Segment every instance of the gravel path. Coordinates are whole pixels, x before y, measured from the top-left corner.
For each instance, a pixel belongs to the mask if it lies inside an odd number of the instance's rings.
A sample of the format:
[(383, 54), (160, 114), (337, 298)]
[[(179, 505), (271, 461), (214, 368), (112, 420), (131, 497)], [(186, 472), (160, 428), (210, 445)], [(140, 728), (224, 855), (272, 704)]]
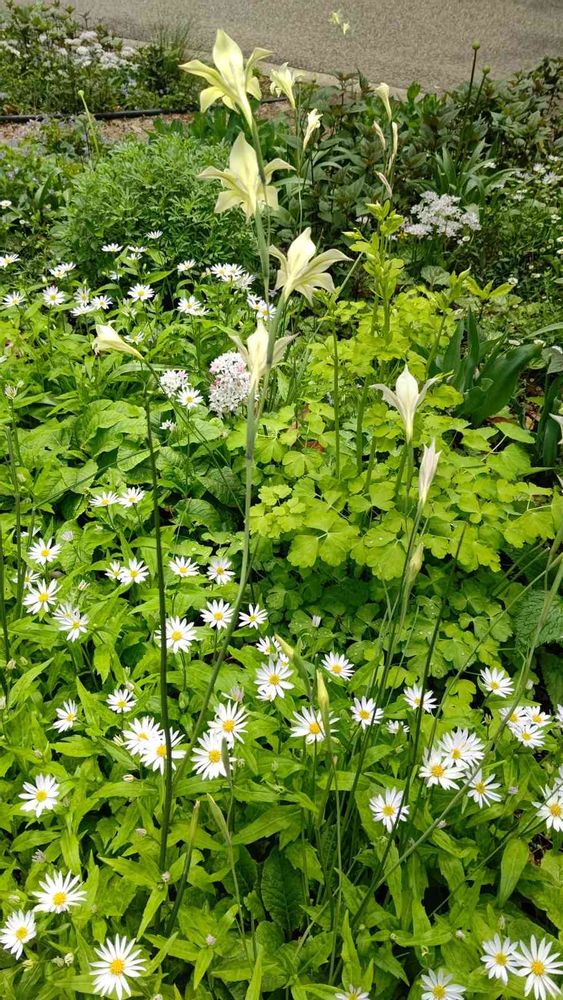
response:
[[(471, 43), (474, 38), (481, 42), (481, 64), (490, 63), (493, 77), (505, 77), (517, 70), (534, 66), (546, 55), (557, 55), (563, 51), (563, 0), (188, 0), (71, 0), (77, 10), (104, 21), (126, 38), (148, 39), (158, 25), (189, 25), (194, 50), (210, 51), (216, 28), (221, 27), (235, 38), (247, 53), (255, 44), (274, 50), (272, 61), (288, 61), (292, 66), (329, 73), (359, 69), (374, 83), (385, 81), (395, 87), (405, 87), (415, 78), (425, 90), (448, 88), (468, 78), (472, 56)], [(330, 13), (339, 6), (351, 27), (346, 36), (328, 22)]]

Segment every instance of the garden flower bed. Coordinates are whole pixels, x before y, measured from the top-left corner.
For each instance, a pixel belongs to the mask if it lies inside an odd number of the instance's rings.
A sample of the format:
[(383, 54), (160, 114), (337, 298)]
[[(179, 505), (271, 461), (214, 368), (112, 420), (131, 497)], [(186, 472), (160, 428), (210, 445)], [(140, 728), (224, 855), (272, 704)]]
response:
[[(87, 155), (58, 130), (20, 150), (4, 150), (1, 162), (0, 369), (4, 461), (0, 469), (0, 714), (2, 745), (0, 825), (0, 995), (7, 1000), (134, 996), (164, 1000), (418, 1000), (558, 996), (563, 968), (563, 760), (561, 439), (561, 318), (560, 143), (554, 111), (559, 87), (548, 66), (507, 86), (475, 77), (459, 95), (393, 100), (385, 84), (334, 98), (283, 66), (270, 73), (271, 90), (287, 101), (284, 116), (259, 118), (261, 49), (245, 58), (235, 41), (219, 29), (211, 63), (189, 59), (182, 71), (204, 84), (194, 122), (161, 126), (145, 140), (104, 148), (87, 107), (80, 125)], [(500, 119), (494, 102), (514, 98)]]

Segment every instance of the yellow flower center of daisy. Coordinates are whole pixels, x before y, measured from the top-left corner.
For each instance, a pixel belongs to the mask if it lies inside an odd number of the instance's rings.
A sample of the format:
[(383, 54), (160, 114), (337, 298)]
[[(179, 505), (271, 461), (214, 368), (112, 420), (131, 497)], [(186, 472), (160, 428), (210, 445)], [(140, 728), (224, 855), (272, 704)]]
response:
[(49, 596), (48, 592), (44, 591), (39, 593), (38, 597), (39, 601), (43, 603), (48, 601), (49, 597)]
[(458, 760), (462, 757), (462, 753), (460, 749), (455, 747), (452, 751), (452, 759), (457, 760)]
[(138, 570), (134, 569), (130, 569), (130, 574), (132, 578), (136, 578), (138, 575)]
[(125, 968), (125, 964), (123, 960), (117, 958), (112, 960), (109, 966), (109, 970), (112, 975), (117, 976), (122, 975)]
[(517, 723), (519, 719), (519, 716), (517, 712), (513, 712), (510, 717), (510, 721), (513, 723)]
[(15, 932), (15, 936), (18, 940), (23, 941), (28, 937), (29, 931), (27, 927), (21, 925)]
[(490, 686), (492, 690), (497, 690), (500, 686), (498, 682), (493, 680), (493, 681), (490, 682)]
[(342, 672), (342, 668), (341, 664), (336, 663), (332, 665), (331, 669), (333, 673), (338, 675)]
[(217, 566), (216, 569), (216, 573), (219, 574), (223, 574), (225, 570), (225, 567), (223, 566)]
[(221, 759), (221, 754), (219, 750), (214, 749), (209, 751), (208, 758), (209, 758), (209, 762), (214, 764), (218, 763)]
[(82, 623), (80, 620), (75, 620), (71, 623), (73, 628), (76, 629), (81, 627)]
[(368, 710), (364, 709), (360, 709), (358, 714), (359, 714), (360, 719), (364, 720), (368, 720), (370, 718), (370, 714)]
[(557, 802), (549, 806), (549, 810), (552, 816), (556, 817), (560, 817), (562, 814), (562, 808)]
[(44, 557), (48, 557), (50, 553), (50, 550), (47, 548), (43, 548), (41, 551), (41, 555)]
[(446, 988), (442, 985), (435, 985), (432, 990), (433, 996), (439, 1000), (443, 1000), (447, 997)]
[(531, 964), (530, 968), (532, 973), (537, 976), (543, 976), (545, 971), (545, 966), (543, 962), (536, 958)]
[(481, 795), (482, 795), (486, 792), (486, 788), (484, 782), (479, 782), (475, 784), (474, 788), (477, 793)]
[(523, 731), (521, 735), (522, 735), (522, 740), (524, 741), (528, 741), (532, 738), (532, 734), (528, 731)]
[(439, 777), (443, 776), (445, 768), (439, 763), (432, 766), (431, 771), (432, 776)]
[(269, 678), (269, 683), (272, 685), (278, 685), (280, 681), (280, 677), (277, 673), (272, 673)]
[(59, 891), (54, 894), (52, 898), (52, 903), (56, 906), (60, 906), (65, 904), (67, 900), (67, 895), (64, 891)]
[(101, 503), (104, 507), (105, 506), (109, 505), (109, 498), (104, 498), (106, 497), (102, 498)]
[(230, 733), (234, 731), (235, 725), (234, 720), (225, 720), (222, 724), (223, 731)]
[(217, 621), (221, 621), (223, 618), (223, 613), (219, 611), (217, 611), (213, 613), (213, 619)]
[(167, 752), (165, 744), (160, 744), (156, 749), (156, 754), (157, 756), (162, 758), (166, 757)]
[(46, 800), (47, 798), (47, 793), (46, 791), (42, 789), (38, 789), (35, 794), (36, 801), (38, 802), (42, 802)]
[(72, 722), (75, 721), (76, 717), (76, 713), (72, 712), (68, 712), (65, 716), (66, 721)]
[(321, 728), (319, 724), (315, 721), (314, 721), (309, 724), (309, 733), (315, 735), (319, 734), (321, 732)]
[(122, 709), (126, 707), (128, 702), (124, 699), (119, 699), (117, 702), (117, 707)]
[(395, 810), (394, 806), (389, 804), (385, 804), (382, 809), (383, 816), (384, 815), (390, 817), (394, 816)]
[(507, 958), (505, 953), (501, 951), (495, 955), (495, 962), (497, 965), (504, 966), (507, 964)]
[(179, 630), (174, 630), (171, 635), (171, 639), (174, 641), (178, 641), (182, 639), (182, 632)]
[(415, 696), (413, 699), (413, 700), (415, 707), (419, 707), (421, 703), (421, 699), (420, 696)]

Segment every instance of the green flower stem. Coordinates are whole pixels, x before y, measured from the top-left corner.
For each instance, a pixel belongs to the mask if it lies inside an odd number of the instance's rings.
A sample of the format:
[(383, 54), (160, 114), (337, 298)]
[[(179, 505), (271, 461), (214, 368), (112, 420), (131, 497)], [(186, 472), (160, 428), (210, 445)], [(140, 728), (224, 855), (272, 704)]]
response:
[(359, 403), (356, 425), (356, 463), (358, 476), (361, 474), (363, 465), (363, 419), (369, 393), (371, 373), (365, 379)]
[(191, 821), (186, 844), (186, 854), (180, 880), (178, 884), (176, 897), (174, 905), (165, 929), (165, 936), (170, 937), (179, 911), (186, 887), (196, 833), (199, 819), (200, 801), (196, 801), (194, 804)]
[(161, 721), (164, 732), (166, 751), (166, 757), (164, 765), (164, 793), (159, 854), (160, 871), (166, 870), (167, 843), (171, 818), (173, 785), (172, 780), (172, 749), (170, 731), (168, 704), (167, 673), (166, 616), (166, 600), (164, 580), (164, 567), (160, 526), (157, 471), (150, 419), (150, 405), (148, 393), (145, 386), (145, 405), (147, 429), (147, 440), (150, 459), (157, 568), (157, 582), (159, 601), (160, 655), (160, 672), (159, 677)]
[[(10, 643), (5, 602), (4, 552), (2, 529), (0, 525), (0, 615), (3, 635), (5, 658), (7, 664), (10, 659)], [(0, 671), (0, 682), (7, 704), (9, 692), (5, 671)]]
[(335, 476), (338, 481), (340, 478), (340, 411), (339, 388), (339, 369), (338, 346), (338, 339), (335, 324), (333, 327), (333, 356), (334, 360), (333, 369), (333, 403), (334, 417), (335, 439)]

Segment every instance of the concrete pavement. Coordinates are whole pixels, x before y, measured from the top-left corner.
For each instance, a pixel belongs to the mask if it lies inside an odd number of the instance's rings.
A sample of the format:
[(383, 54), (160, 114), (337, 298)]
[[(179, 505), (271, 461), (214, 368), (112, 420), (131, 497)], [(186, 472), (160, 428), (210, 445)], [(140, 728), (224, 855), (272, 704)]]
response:
[[(272, 61), (327, 73), (359, 69), (373, 82), (385, 81), (394, 87), (403, 87), (417, 79), (425, 90), (449, 88), (468, 78), (472, 57), (471, 44), (474, 39), (481, 41), (480, 64), (490, 63), (493, 77), (506, 77), (518, 69), (531, 68), (545, 56), (563, 53), (563, 0), (116, 0), (71, 0), (77, 11), (90, 14), (90, 20), (101, 19), (123, 36), (134, 39), (149, 39), (158, 25), (188, 25), (194, 53), (210, 51), (216, 28), (221, 27), (236, 39), (246, 54), (256, 45), (273, 50)], [(338, 6), (351, 27), (346, 35), (329, 23), (329, 16)]]

